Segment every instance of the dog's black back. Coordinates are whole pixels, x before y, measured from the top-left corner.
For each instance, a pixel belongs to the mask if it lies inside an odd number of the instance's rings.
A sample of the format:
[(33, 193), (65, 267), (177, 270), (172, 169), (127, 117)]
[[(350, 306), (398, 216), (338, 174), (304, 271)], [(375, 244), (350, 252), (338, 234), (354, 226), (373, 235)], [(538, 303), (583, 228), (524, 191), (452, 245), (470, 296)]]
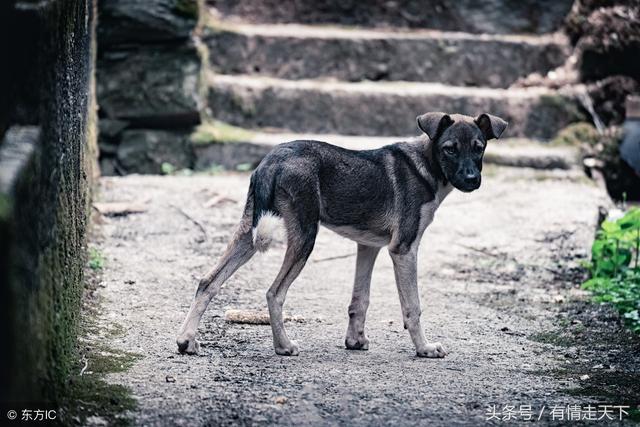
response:
[[(388, 243), (394, 231), (415, 234), (420, 216), (420, 207), (433, 200), (439, 187), (447, 184), (438, 167), (434, 166), (430, 151), (430, 141), (425, 139), (411, 143), (399, 143), (386, 146), (379, 149), (358, 151), (345, 149), (321, 141), (295, 141), (281, 144), (267, 155), (252, 175), (252, 185), (255, 199), (254, 226), (266, 210), (281, 216), (282, 198), (294, 201), (290, 204), (298, 213), (303, 223), (319, 221), (330, 228), (344, 227), (369, 233)], [(414, 236), (406, 235), (403, 240), (413, 241)]]

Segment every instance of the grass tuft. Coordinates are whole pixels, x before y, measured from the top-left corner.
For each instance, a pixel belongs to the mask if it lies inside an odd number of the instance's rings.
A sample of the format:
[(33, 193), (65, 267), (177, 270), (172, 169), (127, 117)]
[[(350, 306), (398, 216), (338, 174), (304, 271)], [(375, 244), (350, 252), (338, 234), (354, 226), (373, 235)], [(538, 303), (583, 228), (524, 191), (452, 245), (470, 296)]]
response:
[(640, 334), (640, 208), (633, 208), (617, 219), (603, 221), (592, 247), (592, 259), (588, 266), (592, 277), (583, 284), (584, 288), (592, 292), (595, 302), (610, 304), (620, 312), (629, 328), (635, 332)]

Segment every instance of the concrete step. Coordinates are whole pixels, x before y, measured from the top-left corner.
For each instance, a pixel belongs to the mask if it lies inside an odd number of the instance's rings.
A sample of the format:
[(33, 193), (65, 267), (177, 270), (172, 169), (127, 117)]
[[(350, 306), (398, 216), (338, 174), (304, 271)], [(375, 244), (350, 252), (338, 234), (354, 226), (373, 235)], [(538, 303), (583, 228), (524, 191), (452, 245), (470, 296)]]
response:
[(505, 34), (514, 33), (546, 33), (558, 30), (575, 0), (465, 0), (426, 2), (422, 0), (408, 0), (400, 1), (378, 0), (363, 1), (353, 0), (316, 0), (312, 1), (290, 0), (206, 0), (216, 15), (225, 20), (242, 20), (257, 23), (307, 23), (314, 24), (325, 23), (351, 26), (427, 28), (449, 31), (461, 31), (477, 33)]
[[(388, 137), (352, 136), (329, 134), (305, 134), (268, 132), (264, 130), (252, 131), (230, 127), (224, 123), (202, 125), (194, 142), (195, 170), (206, 170), (217, 165), (232, 170), (241, 166), (255, 168), (266, 154), (278, 144), (296, 140), (321, 140), (348, 149), (359, 150), (374, 149), (400, 141), (407, 141), (418, 137)], [(553, 169), (570, 170), (580, 165), (578, 151), (572, 146), (552, 146), (531, 140), (515, 138), (489, 142), (484, 159), (484, 163), (518, 167), (525, 167), (548, 170)]]
[(416, 129), (415, 117), (427, 111), (441, 111), (474, 115), (486, 112), (500, 116), (511, 123), (505, 136), (548, 139), (569, 123), (582, 119), (572, 88), (560, 93), (544, 88), (491, 89), (450, 86), (432, 83), (400, 82), (366, 82), (352, 83), (305, 80), (292, 81), (259, 76), (210, 74), (207, 78), (209, 86), (208, 98), (211, 115), (220, 121), (247, 128), (273, 127), (298, 132), (329, 133), (376, 136), (415, 135)]
[(209, 62), (215, 72), (222, 74), (258, 74), (287, 79), (304, 79), (328, 77), (346, 81), (381, 80), (428, 81), (463, 86), (507, 87), (519, 78), (535, 72), (544, 73), (562, 64), (568, 55), (568, 44), (565, 37), (559, 34), (539, 36), (493, 35), (422, 30), (406, 31), (395, 31), (296, 25), (255, 25), (214, 22), (205, 29), (203, 37), (209, 49)]

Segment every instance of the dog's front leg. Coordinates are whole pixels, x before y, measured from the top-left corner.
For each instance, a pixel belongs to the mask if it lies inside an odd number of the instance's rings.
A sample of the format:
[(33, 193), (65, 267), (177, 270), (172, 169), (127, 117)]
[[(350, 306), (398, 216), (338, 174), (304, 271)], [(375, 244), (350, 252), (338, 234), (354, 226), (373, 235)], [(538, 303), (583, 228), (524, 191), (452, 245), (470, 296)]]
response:
[(379, 247), (372, 247), (358, 244), (355, 276), (354, 285), (351, 302), (348, 309), (349, 319), (349, 324), (345, 341), (345, 345), (347, 349), (356, 350), (368, 350), (369, 341), (365, 334), (364, 329), (367, 309), (369, 305), (370, 285), (373, 267), (380, 249)]
[(396, 281), (402, 310), (405, 329), (407, 329), (416, 348), (417, 356), (421, 357), (438, 358), (444, 357), (446, 353), (444, 349), (440, 343), (427, 343), (421, 324), (420, 317), (421, 313), (420, 300), (417, 283), (417, 248), (411, 250), (407, 253), (402, 254), (389, 250), (393, 262)]

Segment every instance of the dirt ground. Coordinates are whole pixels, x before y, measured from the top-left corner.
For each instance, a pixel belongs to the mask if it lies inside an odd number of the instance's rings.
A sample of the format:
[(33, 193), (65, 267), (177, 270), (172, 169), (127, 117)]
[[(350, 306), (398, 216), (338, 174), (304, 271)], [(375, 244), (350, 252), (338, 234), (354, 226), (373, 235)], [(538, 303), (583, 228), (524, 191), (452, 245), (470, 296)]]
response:
[(577, 288), (584, 274), (580, 264), (587, 256), (604, 195), (578, 172), (491, 167), (485, 173), (481, 190), (470, 194), (452, 193), (441, 207), (422, 241), (419, 270), (424, 325), (428, 340), (442, 342), (449, 354), (445, 359), (418, 359), (403, 324), (389, 255), (383, 250), (374, 269), (367, 332), (371, 342), (369, 351), (345, 351), (344, 342), (357, 245), (322, 228), (308, 264), (290, 289), (284, 310), (304, 321), (287, 322), (288, 333), (300, 345), (300, 357), (275, 356), (269, 326), (226, 323), (223, 317), (227, 309), (266, 309), (265, 292), (279, 269), (285, 246), (279, 244), (267, 254), (257, 255), (230, 279), (207, 311), (198, 332), (202, 349), (198, 356), (178, 355), (175, 338), (195, 291), (197, 279), (216, 262), (240, 216), (248, 184), (248, 174), (181, 177), (132, 176), (102, 179), (99, 198), (102, 202), (131, 201), (146, 204), (146, 212), (102, 219), (92, 244), (106, 258), (97, 293), (101, 307), (96, 321), (105, 330), (119, 329), (122, 333), (105, 335), (102, 342), (113, 349), (141, 354), (128, 371), (110, 375), (108, 381), (129, 387), (139, 406), (129, 415), (138, 425), (443, 425), (475, 425), (487, 421), (494, 406), (502, 419), (505, 406), (514, 406), (517, 417), (528, 404), (542, 424), (563, 424), (551, 415), (552, 406), (637, 403), (640, 345), (621, 329), (615, 314), (583, 302), (586, 296)]

